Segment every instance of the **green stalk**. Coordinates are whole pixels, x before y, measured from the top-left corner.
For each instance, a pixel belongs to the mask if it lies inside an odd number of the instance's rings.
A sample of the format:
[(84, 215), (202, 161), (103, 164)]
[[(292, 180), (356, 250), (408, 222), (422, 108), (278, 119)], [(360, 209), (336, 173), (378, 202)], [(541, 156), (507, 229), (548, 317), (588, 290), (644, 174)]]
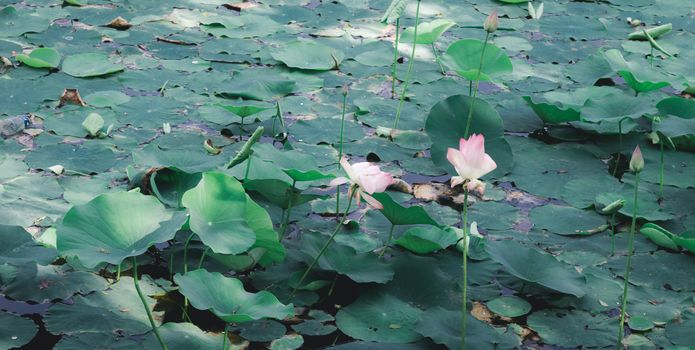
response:
[(290, 193), (288, 202), (287, 215), (285, 216), (280, 228), (281, 237), (283, 237), (288, 227), (291, 214), (292, 206), (292, 200), (295, 189), (296, 184), (296, 180), (293, 180), (291, 188), (289, 189), (289, 193)]
[(483, 48), (481, 54), (481, 56), (478, 70), (475, 81), (476, 81), (475, 88), (473, 91), (473, 98), (469, 112), (467, 118), (466, 126), (464, 134), (464, 138), (468, 138), (474, 109), (478, 92), (480, 80), (481, 71), (482, 71), (484, 55), (489, 38), (490, 33), (486, 31), (486, 35)]
[(227, 347), (228, 333), (229, 323), (225, 323), (225, 326), (223, 335), (223, 345), (222, 350), (226, 350), (229, 348)]
[(240, 140), (244, 139), (243, 138), (243, 132), (245, 132), (244, 129), (244, 121), (245, 117), (241, 117), (240, 132), (241, 130), (240, 136)]
[(152, 314), (139, 286), (138, 278), (137, 265), (137, 261), (135, 256), (132, 257), (133, 263), (133, 279), (135, 288), (138, 295), (144, 307), (149, 320), (150, 324), (155, 335), (163, 350), (168, 350), (168, 348), (161, 337), (157, 328), (154, 321)]
[(395, 35), (394, 58), (392, 68), (392, 98), (395, 98), (395, 90), (396, 78), (397, 68), (398, 52), (399, 36), (400, 18), (397, 18), (396, 21)]
[(465, 350), (465, 340), (467, 324), (467, 265), (468, 243), (468, 233), (467, 214), (468, 188), (464, 183), (464, 199), (462, 215), (463, 243), (463, 254), (462, 263), (463, 277), (462, 300), (462, 317), (461, 340), (461, 350)]
[(416, 49), (417, 35), (419, 20), (419, 16), (420, 6), (421, 0), (417, 0), (414, 34), (413, 45), (411, 52), (409, 60), (408, 69), (406, 74), (406, 78), (402, 92), (400, 97), (393, 129), (397, 129), (405, 97), (410, 80), (411, 75), (414, 62), (414, 57)]
[(623, 148), (622, 127), (622, 122), (624, 118), (619, 120), (618, 126), (619, 130), (619, 150), (617, 159), (615, 163), (615, 167), (614, 167), (612, 176), (615, 177), (617, 173), (617, 169), (619, 165), (621, 154)]
[(335, 229), (329, 238), (325, 243), (319, 252), (319, 253), (313, 260), (309, 266), (305, 271), (301, 277), (297, 285), (293, 290), (290, 296), (290, 299), (294, 297), (299, 288), (317, 262), (320, 258), (325, 252), (332, 242), (334, 238), (340, 229), (344, 221), (348, 216), (353, 197), (355, 189), (351, 189), (349, 192), (349, 198), (347, 206), (342, 218), (337, 225)]
[(664, 146), (662, 138), (660, 136), (659, 140), (660, 144), (660, 172), (659, 193), (659, 198), (663, 198), (664, 175), (665, 166), (664, 161)]
[[(340, 162), (342, 158), (343, 154), (344, 136), (344, 126), (346, 107), (347, 95), (347, 91), (343, 91), (343, 103), (341, 117), (340, 138), (339, 143), (338, 168), (340, 171)], [(338, 216), (340, 212), (340, 186), (337, 187), (336, 208), (336, 216)], [(394, 78), (395, 76), (395, 67), (394, 69)]]
[[(188, 247), (195, 233), (191, 233), (185, 242), (184, 247), (183, 259), (184, 261), (184, 274), (187, 274), (188, 270)], [(184, 299), (184, 309), (186, 310), (188, 306), (188, 299), (186, 296)]]
[(431, 43), (432, 50), (435, 57), (435, 59), (439, 66), (442, 74), (445, 74), (445, 72), (444, 68), (442, 64), (436, 48), (435, 45), (434, 41), (433, 43)]
[(391, 242), (393, 236), (394, 230), (396, 225), (391, 224), (391, 226), (388, 237), (387, 241), (379, 255), (379, 258), (383, 257)]
[(201, 256), (197, 267), (198, 269), (202, 268), (202, 264), (203, 264), (205, 258), (209, 252), (210, 251), (210, 247), (206, 247), (206, 248)]
[(118, 264), (117, 268), (116, 281), (117, 283), (120, 279), (121, 273), (121, 264)]
[(621, 305), (621, 309), (619, 329), (617, 349), (622, 349), (622, 341), (624, 333), (625, 316), (626, 312), (628, 293), (629, 278), (631, 270), (631, 260), (634, 250), (634, 241), (637, 213), (637, 202), (639, 178), (639, 171), (635, 175), (635, 181), (634, 202), (632, 219), (628, 243), (628, 253), (624, 278), (624, 285)]
[(611, 256), (614, 256), (615, 252), (615, 221), (616, 213), (614, 212), (611, 216), (610, 224), (611, 226)]

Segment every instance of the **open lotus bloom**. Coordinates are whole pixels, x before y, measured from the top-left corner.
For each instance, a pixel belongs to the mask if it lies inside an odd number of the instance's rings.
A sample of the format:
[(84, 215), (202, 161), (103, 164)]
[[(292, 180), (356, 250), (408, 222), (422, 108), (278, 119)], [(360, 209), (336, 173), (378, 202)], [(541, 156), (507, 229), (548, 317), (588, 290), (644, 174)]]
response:
[(460, 184), (465, 184), (470, 191), (476, 190), (482, 194), (486, 185), (478, 179), (495, 169), (497, 165), (489, 155), (485, 153), (484, 142), (484, 135), (472, 134), (468, 140), (461, 138), (459, 148), (460, 149), (448, 148), (447, 158), (454, 167), (459, 176), (452, 176), (451, 182), (451, 186), (454, 187)]
[(346, 183), (350, 183), (351, 190), (358, 206), (362, 197), (369, 205), (377, 209), (383, 209), (383, 205), (370, 195), (374, 193), (384, 192), (388, 186), (395, 182), (391, 174), (381, 171), (379, 167), (368, 162), (364, 162), (356, 163), (351, 165), (345, 157), (339, 162), (349, 177), (340, 177), (335, 179), (330, 182), (331, 187)]

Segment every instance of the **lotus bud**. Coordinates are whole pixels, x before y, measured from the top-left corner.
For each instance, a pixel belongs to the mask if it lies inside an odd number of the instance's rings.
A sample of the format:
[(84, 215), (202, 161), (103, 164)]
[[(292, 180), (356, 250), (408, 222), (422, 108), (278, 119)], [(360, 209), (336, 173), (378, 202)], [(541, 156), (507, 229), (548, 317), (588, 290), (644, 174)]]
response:
[(622, 209), (625, 204), (625, 200), (623, 199), (619, 199), (609, 204), (602, 209), (601, 208), (601, 213), (604, 214), (613, 214), (617, 212), (621, 209)]
[(496, 31), (498, 27), (498, 22), (499, 22), (497, 13), (494, 9), (486, 19), (483, 25), (484, 30), (488, 32), (488, 33), (492, 33)]
[(349, 87), (348, 84), (344, 84), (342, 87), (342, 93), (344, 96), (348, 94)]
[(644, 167), (644, 158), (643, 158), (641, 150), (639, 146), (637, 146), (633, 152), (632, 155), (629, 165), (630, 170), (634, 173), (638, 173), (642, 171)]

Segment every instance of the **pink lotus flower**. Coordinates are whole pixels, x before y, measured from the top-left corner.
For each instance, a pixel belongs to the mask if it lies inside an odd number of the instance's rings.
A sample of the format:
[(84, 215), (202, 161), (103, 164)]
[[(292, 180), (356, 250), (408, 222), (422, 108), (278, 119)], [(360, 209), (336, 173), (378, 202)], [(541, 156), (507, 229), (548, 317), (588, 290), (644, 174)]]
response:
[(633, 152), (631, 158), (629, 165), (630, 170), (634, 173), (638, 173), (642, 171), (644, 167), (644, 159), (641, 150), (639, 146), (636, 146), (636, 147)]
[(470, 191), (477, 189), (481, 194), (484, 190), (484, 183), (478, 179), (496, 168), (497, 166), (493, 159), (489, 155), (485, 153), (484, 142), (484, 135), (472, 134), (468, 140), (461, 138), (459, 149), (448, 148), (447, 158), (454, 167), (459, 176), (452, 176), (451, 182), (451, 186), (454, 187), (460, 184), (465, 184)]
[(335, 186), (350, 182), (350, 191), (353, 191), (353, 195), (358, 205), (363, 197), (368, 204), (377, 209), (383, 209), (383, 205), (370, 195), (376, 193), (384, 192), (388, 186), (395, 182), (391, 174), (381, 171), (379, 167), (368, 162), (361, 162), (350, 165), (345, 157), (339, 162), (349, 177), (340, 177), (335, 179), (330, 182), (330, 186)]

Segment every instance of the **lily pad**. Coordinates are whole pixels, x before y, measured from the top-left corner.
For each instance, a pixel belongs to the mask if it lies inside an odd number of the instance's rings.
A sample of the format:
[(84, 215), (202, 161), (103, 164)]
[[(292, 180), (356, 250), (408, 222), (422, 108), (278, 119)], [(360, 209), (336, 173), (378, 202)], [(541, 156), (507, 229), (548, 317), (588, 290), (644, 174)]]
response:
[(314, 41), (306, 41), (302, 40), (291, 42), (279, 50), (272, 53), (272, 57), (277, 60), (282, 62), (289, 67), (310, 70), (319, 70), (319, 71), (336, 69), (340, 65), (345, 55), (340, 51)]
[(107, 75), (121, 71), (126, 68), (122, 65), (112, 62), (107, 55), (99, 53), (83, 53), (69, 56), (65, 58), (62, 67), (63, 72), (69, 75), (82, 78)]
[(363, 296), (355, 302), (341, 309), (336, 316), (336, 324), (342, 332), (354, 338), (369, 341), (376, 341), (386, 343), (410, 343), (420, 339), (421, 335), (414, 330), (422, 311), (392, 296), (385, 294), (370, 294)]
[(0, 313), (0, 346), (4, 349), (18, 348), (30, 342), (34, 337), (38, 330), (38, 325), (35, 324), (33, 320), (6, 313)]
[(503, 296), (490, 301), (486, 304), (489, 309), (496, 314), (505, 317), (518, 317), (527, 314), (531, 311), (532, 306), (525, 300), (518, 297), (512, 296)]
[[(464, 39), (455, 42), (449, 46), (446, 52), (442, 57), (442, 63), (462, 77), (469, 80), (475, 80), (478, 75), (481, 62), (481, 56), (484, 45), (484, 42), (472, 39)], [(496, 77), (506, 74), (512, 73), (513, 69), (512, 63), (505, 51), (488, 42), (482, 60), (482, 68), (479, 75), (481, 81), (491, 81)]]

